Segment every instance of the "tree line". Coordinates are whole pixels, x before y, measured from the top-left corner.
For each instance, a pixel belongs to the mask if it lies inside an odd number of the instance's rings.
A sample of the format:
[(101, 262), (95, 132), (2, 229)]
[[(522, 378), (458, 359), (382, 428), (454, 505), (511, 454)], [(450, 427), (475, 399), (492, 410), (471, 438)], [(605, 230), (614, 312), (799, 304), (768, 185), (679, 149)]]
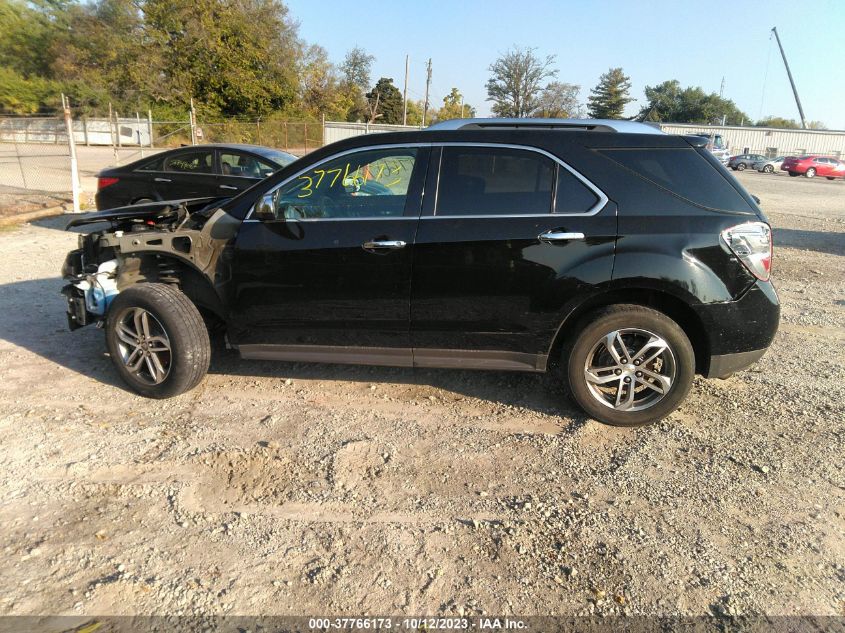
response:
[[(555, 56), (539, 57), (534, 49), (516, 47), (502, 54), (489, 68), (491, 76), (486, 85), (492, 111), (498, 117), (584, 117), (603, 119), (619, 119), (626, 118), (641, 121), (704, 124), (749, 125), (786, 128), (800, 128), (794, 119), (770, 116), (755, 122), (732, 101), (714, 93), (708, 93), (700, 87), (682, 87), (678, 80), (668, 80), (654, 86), (645, 86), (645, 104), (633, 115), (625, 116), (626, 105), (636, 100), (630, 96), (631, 82), (620, 67), (612, 68), (600, 76), (597, 85), (591, 89), (585, 106), (579, 99), (581, 86), (557, 80), (558, 70), (554, 68)], [(824, 129), (824, 125), (816, 120), (807, 125), (816, 129)]]
[[(348, 51), (340, 64), (332, 64), (324, 47), (306, 42), (298, 35), (298, 26), (281, 0), (98, 0), (89, 3), (75, 0), (0, 0), (0, 112), (18, 114), (57, 112), (62, 91), (70, 96), (75, 112), (102, 116), (111, 106), (123, 113), (151, 111), (157, 120), (183, 120), (192, 98), (202, 120), (237, 117), (248, 118), (326, 119), (386, 123), (422, 124), (424, 104), (418, 100), (405, 101), (390, 77), (371, 83), (372, 56), (360, 47)], [(475, 113), (456, 88), (439, 103), (429, 106), (426, 122)]]
[[(392, 78), (371, 79), (373, 56), (360, 47), (348, 51), (341, 62), (333, 63), (324, 47), (303, 41), (298, 32), (298, 26), (282, 0), (0, 0), (0, 112), (16, 114), (55, 112), (60, 108), (60, 93), (67, 93), (77, 113), (102, 116), (111, 106), (123, 113), (151, 111), (157, 120), (182, 120), (192, 99), (202, 121), (220, 118), (334, 120), (416, 125), (476, 114), (456, 87), (436, 105), (409, 98), (407, 104)], [(580, 86), (558, 80), (554, 56), (539, 57), (532, 48), (512, 48), (490, 64), (486, 90), (494, 116), (513, 116), (623, 118), (627, 104), (632, 103), (630, 78), (618, 67), (601, 76), (583, 105), (580, 100)], [(645, 89), (645, 104), (633, 118), (650, 121), (742, 124), (752, 120), (730, 100), (672, 80)], [(771, 117), (757, 123), (779, 127), (799, 127), (793, 120)]]

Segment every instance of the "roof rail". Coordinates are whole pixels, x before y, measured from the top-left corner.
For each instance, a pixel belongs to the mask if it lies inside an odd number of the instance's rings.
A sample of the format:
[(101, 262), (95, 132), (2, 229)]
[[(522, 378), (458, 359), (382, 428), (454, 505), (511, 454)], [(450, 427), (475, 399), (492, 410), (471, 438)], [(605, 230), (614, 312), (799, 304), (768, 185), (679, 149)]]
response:
[(518, 128), (533, 129), (545, 129), (649, 134), (665, 134), (658, 126), (649, 124), (624, 120), (598, 119), (568, 119), (546, 118), (474, 118), (470, 119), (452, 119), (430, 125), (426, 130), (434, 131), (468, 129), (514, 129)]

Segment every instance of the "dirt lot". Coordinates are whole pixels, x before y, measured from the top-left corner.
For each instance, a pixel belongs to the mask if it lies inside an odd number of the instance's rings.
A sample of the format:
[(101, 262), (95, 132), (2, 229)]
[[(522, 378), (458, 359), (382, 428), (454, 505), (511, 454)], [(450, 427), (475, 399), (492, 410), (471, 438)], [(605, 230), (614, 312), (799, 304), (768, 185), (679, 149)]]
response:
[(99, 330), (66, 331), (58, 271), (64, 254), (77, 240), (55, 219), (0, 233), (0, 537), (5, 563), (0, 574), (0, 614), (570, 614), (845, 614), (845, 243), (845, 183), (744, 173), (741, 180), (759, 196), (776, 229), (775, 278), (783, 304), (783, 322), (774, 346), (761, 364), (726, 381), (697, 380), (684, 408), (656, 426), (622, 431), (586, 420), (569, 404), (554, 376), (391, 369), (238, 361), (225, 351), (216, 354), (209, 377), (191, 394), (161, 403), (136, 397), (117, 384)]

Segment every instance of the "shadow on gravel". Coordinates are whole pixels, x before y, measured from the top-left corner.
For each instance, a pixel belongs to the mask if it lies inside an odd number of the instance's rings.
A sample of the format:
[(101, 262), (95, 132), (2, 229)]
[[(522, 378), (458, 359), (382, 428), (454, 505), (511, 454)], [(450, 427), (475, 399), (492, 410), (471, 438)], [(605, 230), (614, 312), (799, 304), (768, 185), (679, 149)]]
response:
[(809, 250), (836, 255), (845, 255), (845, 233), (837, 232), (811, 231), (779, 228), (773, 230), (774, 243), (776, 247), (789, 247)]
[(59, 277), (15, 282), (0, 285), (0, 308), (4, 316), (0, 320), (0, 339), (25, 349), (50, 361), (111, 386), (122, 386), (110, 363), (101, 331), (94, 327), (84, 328), (75, 332), (68, 331), (65, 313), (65, 301), (60, 291), (65, 282)]
[[(563, 427), (562, 432), (573, 432), (585, 424), (588, 419), (567, 400), (567, 390), (558, 374), (529, 374), (510, 372), (419, 369), (241, 360), (237, 353), (225, 349), (218, 336), (214, 341), (210, 373), (267, 379), (269, 388), (273, 382), (288, 379), (332, 380), (371, 384), (390, 383), (411, 386), (428, 386), (511, 407), (521, 407), (573, 421)], [(103, 332), (91, 325), (72, 332), (68, 330), (65, 314), (65, 302), (60, 290), (65, 281), (58, 277), (21, 281), (0, 285), (0, 308), (4, 312), (0, 324), (0, 339), (22, 348), (95, 381), (129, 391), (115, 373), (106, 351)]]
[(526, 408), (543, 414), (564, 418), (565, 427), (561, 429), (562, 433), (573, 432), (585, 425), (589, 419), (568, 400), (568, 390), (562, 377), (555, 369), (546, 374), (537, 374), (517, 372), (444, 369), (424, 369), (270, 361), (241, 360), (236, 352), (224, 349), (222, 341), (214, 342), (210, 373), (277, 380), (319, 380), (342, 381), (375, 385), (386, 383), (411, 387), (426, 386), (511, 407)]

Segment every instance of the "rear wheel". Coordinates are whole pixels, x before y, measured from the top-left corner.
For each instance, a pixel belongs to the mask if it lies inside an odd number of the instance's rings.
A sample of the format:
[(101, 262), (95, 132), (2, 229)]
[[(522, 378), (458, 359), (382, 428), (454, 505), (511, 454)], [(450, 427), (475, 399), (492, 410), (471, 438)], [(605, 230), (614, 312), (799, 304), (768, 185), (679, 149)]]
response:
[(738, 165), (737, 163), (736, 169), (739, 171), (744, 171), (746, 168), (746, 164), (744, 163), (739, 163)]
[(807, 178), (811, 178), (815, 177), (816, 173), (816, 172), (815, 168), (810, 167), (805, 173), (805, 177)]
[(571, 394), (578, 405), (593, 418), (610, 425), (632, 427), (658, 421), (676, 409), (684, 399), (690, 387), (695, 372), (695, 359), (692, 345), (683, 330), (672, 320), (660, 312), (636, 305), (618, 305), (592, 314), (585, 320), (564, 360)]
[(145, 283), (130, 287), (119, 294), (110, 307), (106, 324), (106, 341), (113, 363), (124, 382), (133, 390), (142, 395), (153, 398), (166, 398), (181, 394), (195, 387), (206, 374), (210, 359), (210, 344), (207, 330), (200, 314), (192, 302), (176, 288), (162, 284)]
[(825, 177), (829, 180), (833, 180), (836, 178), (832, 177), (828, 176), (829, 177)]
[(790, 177), (796, 177), (800, 175), (798, 172), (790, 171), (788, 172)]
[(766, 165), (763, 167), (763, 171), (766, 173), (771, 173), (774, 171), (774, 167), (771, 165)]

